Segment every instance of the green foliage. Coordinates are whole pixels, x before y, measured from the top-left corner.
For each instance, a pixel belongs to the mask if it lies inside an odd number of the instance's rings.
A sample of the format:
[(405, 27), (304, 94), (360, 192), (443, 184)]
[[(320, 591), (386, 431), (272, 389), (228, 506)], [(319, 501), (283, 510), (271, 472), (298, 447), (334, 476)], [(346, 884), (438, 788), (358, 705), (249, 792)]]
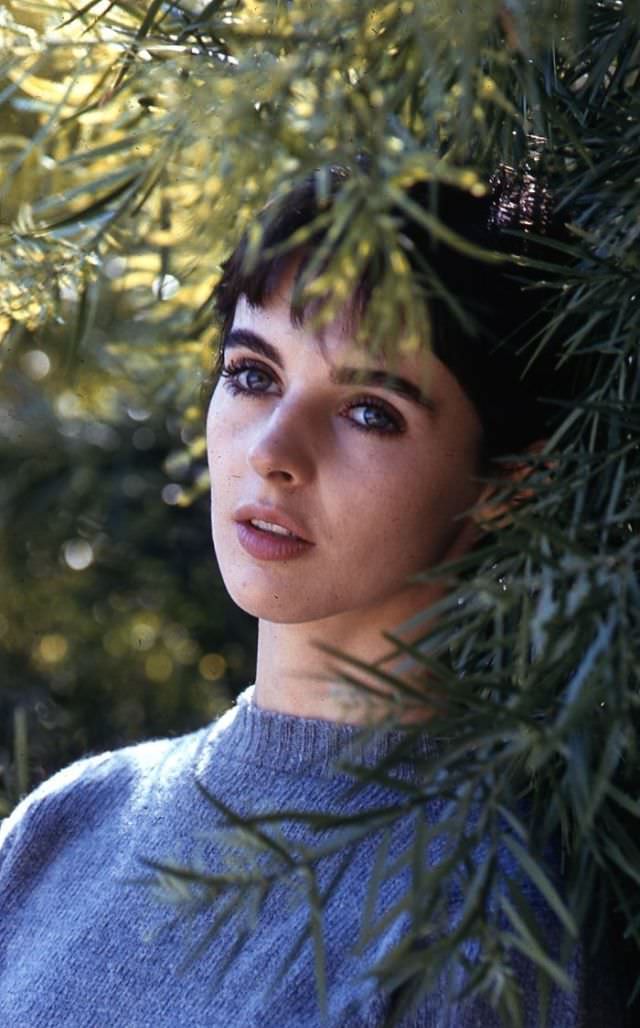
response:
[[(194, 728), (221, 711), (252, 673), (255, 629), (242, 614), (231, 609), (214, 564), (205, 496), (185, 504), (194, 477), (203, 476), (200, 415), (189, 420), (166, 404), (153, 411), (140, 391), (97, 369), (82, 373), (72, 390), (67, 377), (51, 370), (44, 381), (31, 378), (47, 367), (45, 351), (28, 344), (7, 355), (2, 386), (3, 419), (0, 425), (1, 610), (0, 617), (1, 712), (0, 750), (5, 764), (12, 745), (12, 708), (29, 717), (28, 775), (22, 758), (6, 783), (9, 802), (58, 767), (83, 754), (148, 737)], [(189, 450), (200, 454), (191, 468)], [(24, 754), (24, 740), (16, 750)]]
[[(415, 934), (374, 971), (383, 984), (405, 985), (408, 1005), (442, 967), (465, 963), (465, 941), (478, 940), (481, 956), (472, 968), (472, 987), (487, 991), (509, 1024), (519, 1024), (518, 998), (509, 966), (510, 948), (524, 949), (547, 977), (561, 982), (564, 970), (544, 953), (521, 892), (501, 893), (500, 921), (488, 902), (499, 878), (498, 849), (506, 845), (558, 914), (568, 939), (596, 914), (615, 908), (637, 963), (640, 923), (638, 826), (639, 446), (638, 160), (640, 156), (638, 5), (619, 2), (392, 2), (374, 7), (358, 0), (220, 3), (89, 3), (81, 7), (7, 3), (2, 18), (0, 300), (4, 353), (31, 346), (34, 333), (97, 394), (111, 376), (145, 385), (144, 408), (156, 410), (158, 398), (189, 423), (193, 385), (208, 363), (202, 354), (213, 339), (210, 296), (220, 261), (267, 198), (315, 170), (321, 197), (331, 163), (355, 169), (348, 188), (328, 217), (347, 229), (318, 288), (344, 300), (366, 257), (382, 239), (389, 261), (372, 308), (375, 346), (416, 306), (414, 285), (389, 211), (406, 186), (423, 179), (453, 182), (479, 194), (500, 162), (545, 177), (572, 225), (571, 268), (556, 281), (558, 298), (548, 326), (563, 333), (566, 353), (590, 364), (588, 387), (531, 467), (528, 502), (452, 572), (452, 587), (437, 617), (409, 652), (425, 667), (436, 715), (429, 730), (451, 741), (441, 758), (424, 763), (420, 783), (406, 800), (418, 810), (433, 796), (449, 802), (450, 858), (436, 869), (424, 867), (415, 890), (399, 900), (398, 909), (414, 913)], [(70, 576), (53, 555), (67, 539), (84, 539), (114, 569), (140, 551), (132, 519), (117, 553), (111, 551), (109, 517), (91, 504), (108, 475), (124, 511), (122, 482), (133, 472), (122, 449), (93, 446), (89, 477), (72, 488), (80, 447), (55, 401), (13, 370), (8, 389), (20, 391), (25, 435), (11, 443), (12, 461), (39, 431), (56, 438), (59, 451), (45, 465), (30, 457), (3, 493), (8, 584), (2, 595), (13, 595), (14, 681), (31, 681), (36, 672), (26, 657), (28, 636), (37, 629), (61, 638), (80, 605), (99, 604), (119, 588), (88, 577), (51, 621), (50, 589), (36, 574)], [(18, 508), (60, 515), (55, 547), (28, 557), (11, 534)], [(460, 929), (429, 949), (418, 946), (427, 925), (436, 923), (452, 882), (467, 897)], [(190, 478), (183, 495), (197, 503), (198, 432), (192, 430), (180, 458)], [(564, 901), (554, 891), (544, 854), (560, 838), (567, 886)], [(363, 939), (381, 931), (372, 914), (386, 872), (381, 850), (362, 927)], [(188, 605), (181, 622), (203, 647), (204, 610), (172, 594), (167, 609)], [(264, 826), (286, 816), (274, 811), (242, 824), (243, 840), (264, 846)], [(365, 669), (346, 654), (335, 654), (335, 674), (358, 689)], [(281, 874), (310, 873), (318, 854), (281, 853)], [(144, 529), (157, 545), (166, 525), (166, 509), (150, 502)], [(344, 832), (379, 828), (379, 815), (363, 815), (355, 825), (336, 824), (336, 848), (345, 845)], [(212, 891), (265, 889), (269, 882), (230, 876)], [(29, 559), (30, 622), (19, 627), (26, 607), (18, 582)], [(417, 700), (399, 676), (393, 680), (399, 711)], [(159, 491), (160, 452), (149, 452), (145, 477)], [(141, 608), (137, 601), (110, 616), (110, 632)], [(310, 925), (317, 925), (322, 901), (309, 880)], [(159, 571), (145, 572), (143, 562), (133, 591), (140, 597)], [(138, 432), (121, 411), (112, 415), (121, 435)], [(173, 878), (201, 881), (193, 871), (172, 868)], [(371, 161), (366, 174), (354, 162), (363, 150)], [(486, 859), (479, 865), (472, 856), (489, 839)], [(424, 825), (411, 859), (419, 866)], [(162, 448), (178, 449), (170, 430)], [(153, 611), (164, 622), (164, 599)], [(391, 632), (400, 654), (402, 632)]]

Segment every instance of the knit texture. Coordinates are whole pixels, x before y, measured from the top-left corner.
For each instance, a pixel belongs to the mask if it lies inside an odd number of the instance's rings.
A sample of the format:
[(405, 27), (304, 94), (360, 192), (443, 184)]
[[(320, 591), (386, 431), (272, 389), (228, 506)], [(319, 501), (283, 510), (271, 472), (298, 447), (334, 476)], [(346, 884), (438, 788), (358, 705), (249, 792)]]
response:
[[(197, 1028), (374, 1028), (388, 1024), (395, 997), (383, 993), (366, 970), (396, 947), (407, 930), (406, 915), (392, 910), (407, 888), (411, 865), (401, 859), (415, 836), (415, 815), (408, 811), (396, 825), (386, 859), (390, 872), (378, 898), (378, 912), (392, 911), (379, 938), (357, 948), (359, 928), (381, 835), (377, 831), (357, 843), (345, 835), (338, 851), (321, 858), (316, 866), (319, 889), (328, 892), (323, 930), (329, 1013), (323, 1022), (317, 998), (313, 942), (309, 932), (308, 879), (302, 874), (281, 876), (285, 863), (275, 850), (254, 854), (227, 833), (228, 818), (208, 800), (212, 796), (240, 815), (280, 810), (349, 814), (401, 804), (411, 768), (399, 772), (397, 785), (359, 784), (335, 763), (342, 756), (372, 767), (398, 744), (399, 733), (381, 733), (360, 748), (354, 727), (269, 712), (254, 705), (252, 687), (212, 726), (180, 738), (152, 741), (77, 762), (36, 789), (5, 822), (0, 833), (0, 1025), (4, 1028)], [(569, 964), (575, 987), (571, 994), (555, 989), (552, 999), (553, 1028), (598, 1028), (619, 1023), (611, 991), (589, 984), (580, 948)], [(494, 1028), (500, 1022), (484, 1000), (447, 1001), (443, 986), (432, 990), (402, 1022), (403, 1028)], [(199, 868), (208, 875), (260, 873), (274, 883), (259, 901), (250, 885), (218, 895), (159, 874), (144, 861)], [(275, 843), (283, 835), (297, 853), (328, 843), (336, 836), (292, 819), (264, 830)], [(515, 964), (524, 999), (526, 1028), (538, 1026), (537, 974), (525, 956), (516, 955)], [(555, 918), (536, 893), (529, 898), (552, 949), (557, 933)], [(452, 897), (450, 929), (458, 922), (464, 897)], [(436, 840), (424, 855), (431, 862), (441, 858)], [(434, 824), (441, 812), (435, 803), (427, 815)], [(424, 739), (426, 756), (436, 744)]]

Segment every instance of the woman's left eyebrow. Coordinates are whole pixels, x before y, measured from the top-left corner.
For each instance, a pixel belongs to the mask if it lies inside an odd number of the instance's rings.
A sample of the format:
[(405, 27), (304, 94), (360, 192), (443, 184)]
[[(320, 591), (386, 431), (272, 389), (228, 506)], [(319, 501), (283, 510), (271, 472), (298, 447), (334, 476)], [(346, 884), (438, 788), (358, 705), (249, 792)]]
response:
[[(436, 407), (434, 401), (424, 394), (417, 385), (403, 377), (391, 374), (381, 369), (346, 367), (331, 369), (330, 379), (333, 383), (341, 385), (358, 384), (388, 389), (433, 412)], [(278, 349), (255, 332), (247, 329), (232, 329), (224, 341), (224, 351), (241, 346), (266, 358), (284, 371), (284, 365)]]

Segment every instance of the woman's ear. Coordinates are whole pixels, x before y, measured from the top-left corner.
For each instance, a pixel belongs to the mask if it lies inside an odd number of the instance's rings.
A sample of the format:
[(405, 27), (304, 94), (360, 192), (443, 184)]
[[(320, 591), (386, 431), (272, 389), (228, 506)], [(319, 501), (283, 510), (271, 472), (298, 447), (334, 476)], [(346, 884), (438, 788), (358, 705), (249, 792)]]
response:
[(506, 527), (511, 521), (513, 512), (533, 497), (537, 491), (525, 484), (535, 470), (541, 467), (551, 470), (552, 462), (541, 460), (540, 455), (543, 453), (547, 440), (539, 440), (527, 447), (523, 459), (511, 462), (507, 461), (494, 464), (495, 470), (493, 479), (486, 484), (472, 512), (473, 518), (479, 528), (485, 531), (492, 531), (497, 528)]

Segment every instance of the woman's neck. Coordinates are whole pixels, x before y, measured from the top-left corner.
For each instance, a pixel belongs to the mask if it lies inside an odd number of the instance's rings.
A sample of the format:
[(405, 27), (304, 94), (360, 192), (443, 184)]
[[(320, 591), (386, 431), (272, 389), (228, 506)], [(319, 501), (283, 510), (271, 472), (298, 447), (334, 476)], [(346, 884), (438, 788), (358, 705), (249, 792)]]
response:
[[(405, 655), (399, 655), (397, 648), (384, 637), (379, 624), (363, 618), (360, 612), (348, 613), (312, 623), (287, 624), (259, 621), (255, 703), (266, 709), (302, 717), (357, 724), (372, 724), (396, 712), (400, 722), (428, 717), (428, 704), (415, 700), (424, 690), (424, 668)], [(329, 646), (369, 665), (377, 664), (381, 675), (373, 674), (345, 660), (324, 652), (317, 644)], [(408, 709), (402, 710), (402, 696), (391, 682), (385, 681), (382, 674), (393, 675), (414, 692)], [(341, 674), (351, 675), (362, 687), (353, 686), (341, 681)], [(406, 633), (394, 629), (393, 634), (409, 641)], [(413, 638), (419, 636), (414, 627)]]

